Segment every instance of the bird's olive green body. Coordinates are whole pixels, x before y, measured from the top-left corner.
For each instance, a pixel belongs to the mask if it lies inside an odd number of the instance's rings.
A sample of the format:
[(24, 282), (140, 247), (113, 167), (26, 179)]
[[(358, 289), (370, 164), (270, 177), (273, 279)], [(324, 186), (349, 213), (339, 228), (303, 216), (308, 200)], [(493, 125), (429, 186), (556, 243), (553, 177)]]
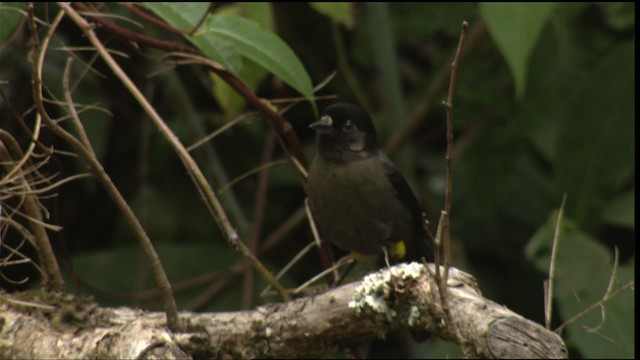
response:
[(422, 220), (422, 209), (411, 189), (400, 173), (378, 146), (376, 132), (370, 117), (361, 107), (351, 104), (339, 103), (327, 107), (320, 119), (309, 126), (317, 133), (317, 154), (310, 168), (308, 178), (308, 194), (310, 206), (321, 237), (338, 247), (351, 252), (355, 255), (381, 255), (384, 248), (391, 259), (419, 261), (422, 257), (430, 258), (430, 253)]
[(382, 253), (382, 246), (392, 249), (399, 241), (409, 241), (414, 237), (413, 220), (410, 210), (398, 200), (398, 195), (388, 177), (383, 175), (387, 172), (384, 164), (391, 164), (382, 152), (375, 152), (364, 158), (340, 164), (328, 161), (320, 156), (316, 157), (311, 166), (308, 179), (308, 193), (314, 218), (323, 237), (341, 249), (367, 255)]

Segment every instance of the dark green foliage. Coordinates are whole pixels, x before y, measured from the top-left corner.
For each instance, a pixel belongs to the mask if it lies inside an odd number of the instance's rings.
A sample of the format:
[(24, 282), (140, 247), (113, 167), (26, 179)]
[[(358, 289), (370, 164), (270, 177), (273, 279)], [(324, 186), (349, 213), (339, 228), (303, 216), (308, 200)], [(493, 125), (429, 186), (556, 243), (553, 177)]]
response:
[[(335, 69), (339, 74), (317, 95), (338, 94), (340, 101), (366, 100), (382, 145), (405, 126), (441, 69), (448, 67), (457, 44), (461, 20), (468, 20), (471, 31), (485, 21), (486, 30), (466, 43), (469, 48), (459, 68), (454, 106), (453, 264), (476, 275), (485, 296), (543, 324), (543, 281), (547, 276), (552, 238), (558, 209), (564, 193), (568, 196), (558, 250), (553, 328), (605, 296), (614, 261), (614, 247), (619, 248), (619, 266), (612, 291), (634, 279), (635, 249), (635, 4), (559, 4), (538, 10), (534, 24), (517, 20), (538, 4), (523, 3), (514, 6), (459, 4), (362, 4), (313, 7), (303, 3), (269, 5), (215, 5), (215, 16), (189, 39), (146, 21), (121, 4), (110, 4), (103, 10), (140, 22), (141, 28), (120, 20), (115, 23), (151, 37), (197, 46), (212, 59), (233, 68), (260, 97), (267, 100), (310, 95), (309, 79), (317, 85)], [(95, 74), (76, 61), (72, 73), (73, 95), (89, 137), (106, 169), (142, 221), (159, 252), (169, 278), (177, 283), (233, 266), (240, 257), (227, 247), (181, 162), (103, 61), (92, 62)], [(65, 228), (53, 237), (64, 270), (80, 279), (79, 287), (68, 281), (70, 290), (93, 295), (100, 304), (140, 303), (150, 308), (160, 308), (157, 296), (150, 301), (117, 295), (154, 288), (148, 269), (128, 227), (100, 186), (91, 178), (63, 185), (56, 199), (43, 200), (52, 215), (49, 221)], [(235, 114), (251, 110), (229, 88), (199, 65), (172, 67), (160, 61), (165, 51), (132, 47), (130, 42), (99, 28), (98, 34), (108, 47), (128, 55), (117, 59), (186, 146), (233, 120)], [(440, 102), (446, 99), (448, 78), (417, 127), (390, 157), (409, 181), (435, 228), (444, 197), (445, 112)], [(11, 3), (1, 3), (0, 14), (0, 88), (8, 102), (0, 98), (0, 127), (14, 135), (26, 149), (30, 137), (13, 114), (23, 114), (26, 127), (33, 129), (29, 28), (17, 26), (22, 15)], [(632, 357), (634, 353), (634, 294), (629, 290), (605, 305), (605, 319), (598, 308), (563, 332), (572, 357)], [(260, 166), (269, 127), (263, 118), (253, 115), (193, 152), (216, 192), (235, 178)], [(259, 240), (263, 240), (303, 204), (305, 193), (291, 165), (287, 162), (271, 167)], [(221, 196), (224, 207), (245, 243), (253, 233), (258, 176), (254, 174), (236, 183)], [(258, 256), (275, 273), (313, 238), (304, 220), (275, 246)], [(61, 80), (68, 52), (49, 49), (43, 71), (48, 98), (63, 99)], [(312, 134), (307, 125), (316, 118), (312, 107), (304, 103), (284, 114), (300, 138), (309, 161), (313, 153)], [(243, 297), (243, 277), (238, 273), (229, 289), (200, 308), (211, 310), (240, 310)], [(87, 170), (84, 163), (76, 158), (55, 154), (41, 172), (62, 178)], [(206, 4), (187, 6), (150, 5), (160, 17), (182, 28), (198, 20), (171, 17), (206, 10)], [(321, 270), (315, 249), (291, 272), (284, 285), (297, 286)], [(88, 46), (86, 39), (69, 19), (63, 19), (51, 46)], [(183, 310), (219, 279), (213, 276), (209, 282), (179, 293), (178, 304)], [(413, 348), (412, 356), (458, 356), (443, 345), (427, 343)], [(48, 23), (59, 9), (55, 4), (36, 4), (36, 16)], [(44, 128), (39, 141), (61, 151), (69, 147)], [(46, 104), (54, 117), (68, 115), (63, 105)], [(278, 299), (257, 297), (264, 285), (256, 285), (252, 305)], [(530, 46), (513, 47), (513, 39), (530, 34)], [(286, 158), (276, 142), (272, 161)], [(90, 61), (94, 52), (75, 52), (82, 61)], [(342, 52), (349, 63), (346, 68), (336, 60)], [(10, 232), (2, 240), (9, 245), (16, 235)], [(316, 100), (320, 110), (334, 101)], [(392, 356), (408, 355), (389, 347)], [(345, 45), (336, 48), (336, 35)], [(404, 119), (393, 118), (391, 114), (406, 114)]]

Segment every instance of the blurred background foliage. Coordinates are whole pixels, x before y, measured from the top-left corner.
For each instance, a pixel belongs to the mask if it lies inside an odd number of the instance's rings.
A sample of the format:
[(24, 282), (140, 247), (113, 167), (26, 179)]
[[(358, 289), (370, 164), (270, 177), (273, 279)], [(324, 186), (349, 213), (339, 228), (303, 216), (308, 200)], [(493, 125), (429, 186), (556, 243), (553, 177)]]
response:
[[(216, 3), (212, 13), (245, 18), (225, 23), (210, 19), (188, 39), (196, 45), (209, 33), (223, 34), (209, 43), (229, 65), (263, 100), (282, 107), (277, 100), (311, 95), (305, 76), (315, 85), (337, 70), (337, 76), (315, 95), (335, 95), (339, 101), (358, 102), (370, 111), (390, 156), (406, 176), (434, 224), (443, 205), (444, 182), (445, 114), (441, 101), (446, 99), (449, 67), (464, 19), (470, 24), (454, 97), (454, 197), (452, 220), (454, 265), (475, 275), (485, 296), (531, 319), (544, 323), (543, 281), (548, 275), (551, 241), (562, 196), (568, 194), (559, 243), (552, 329), (634, 278), (635, 248), (635, 5), (631, 3), (536, 4), (342, 3)], [(265, 284), (246, 277), (240, 256), (227, 247), (182, 164), (121, 84), (91, 50), (76, 48), (75, 57), (91, 65), (95, 72), (76, 65), (74, 99), (101, 162), (146, 227), (174, 287), (180, 309), (207, 311), (238, 310), (278, 299), (258, 296)], [(243, 240), (258, 239), (258, 256), (275, 273), (313, 238), (300, 210), (305, 195), (294, 169), (274, 143), (270, 128), (232, 89), (201, 66), (174, 66), (164, 61), (164, 52), (135, 45), (98, 27), (98, 34), (108, 47), (123, 54), (116, 59), (187, 146), (244, 114), (235, 126), (193, 151)], [(70, 182), (42, 200), (51, 214), (50, 222), (64, 226), (64, 231), (51, 234), (71, 292), (93, 296), (103, 305), (134, 305), (158, 310), (161, 305), (145, 261), (128, 227), (102, 188), (92, 179)], [(29, 31), (24, 22), (24, 3), (0, 4), (0, 125), (27, 146), (35, 115), (32, 96)], [(634, 357), (634, 290), (623, 292), (563, 331), (571, 357)], [(62, 71), (71, 47), (87, 47), (87, 41), (73, 23), (65, 19), (57, 30), (44, 64), (43, 77), (49, 96), (62, 99)], [(111, 21), (148, 36), (183, 43), (185, 38), (145, 19), (125, 5), (103, 3), (98, 9), (116, 16)], [(374, 346), (373, 356), (454, 357), (461, 355), (454, 345), (436, 341), (418, 345), (405, 340), (397, 346)], [(208, 4), (150, 5), (146, 11), (174, 25), (191, 24), (208, 10)], [(317, 117), (310, 102), (302, 102), (284, 114), (302, 141), (308, 161), (314, 154), (313, 135), (307, 125)], [(26, 264), (0, 268), (2, 288), (14, 291), (37, 286), (38, 273)], [(321, 270), (317, 252), (312, 251), (283, 278), (284, 285), (294, 288)], [(41, 171), (62, 178), (88, 170), (77, 158), (56, 154)], [(54, 4), (36, 4), (36, 16), (48, 24), (58, 9)], [(68, 146), (44, 128), (39, 141), (61, 151)], [(64, 108), (50, 103), (48, 110), (57, 117), (67, 114)], [(266, 172), (243, 175), (267, 162), (274, 162)], [(2, 228), (5, 245), (20, 240)], [(296, 73), (287, 61), (300, 61), (304, 73)], [(319, 110), (336, 100), (317, 99)], [(24, 244), (19, 251), (33, 256), (33, 249)], [(240, 40), (251, 45), (238, 51)], [(615, 250), (619, 255), (614, 278)]]

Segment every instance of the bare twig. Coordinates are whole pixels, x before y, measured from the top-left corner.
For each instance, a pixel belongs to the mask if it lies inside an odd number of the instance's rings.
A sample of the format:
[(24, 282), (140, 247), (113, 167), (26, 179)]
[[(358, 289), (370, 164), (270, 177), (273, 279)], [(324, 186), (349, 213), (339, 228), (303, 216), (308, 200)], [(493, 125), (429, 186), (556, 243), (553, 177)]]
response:
[(257, 167), (250, 170), (240, 175), (226, 184), (218, 191), (220, 194), (226, 191), (231, 187), (237, 183), (256, 173), (262, 173), (264, 170), (269, 169), (277, 165), (283, 164), (289, 161), (282, 159), (280, 160), (276, 160), (261, 164)]
[[(35, 195), (31, 193), (31, 187), (28, 175), (23, 173), (21, 168), (14, 174), (18, 181), (22, 183), (23, 188), (25, 192), (24, 197), (24, 207), (33, 235), (33, 240), (36, 247), (41, 270), (46, 288), (54, 290), (62, 290), (64, 287), (64, 282), (45, 227), (39, 201)], [(14, 158), (23, 158), (23, 155), (18, 144), (12, 136), (4, 130), (0, 130), (0, 163), (4, 163), (8, 173), (13, 171), (12, 164), (15, 163)]]
[(234, 126), (241, 121), (247, 119), (245, 118), (258, 114), (255, 112), (248, 112), (237, 116), (236, 118), (230, 121), (202, 139), (191, 145), (186, 150), (190, 152), (216, 137), (230, 128)]
[(213, 218), (218, 224), (231, 248), (239, 251), (248, 258), (254, 267), (261, 272), (262, 276), (276, 288), (285, 300), (289, 301), (290, 297), (282, 285), (278, 283), (264, 266), (249, 250), (241, 240), (238, 234), (229, 221), (225, 212), (207, 180), (202, 172), (178, 138), (166, 124), (158, 114), (155, 109), (147, 100), (137, 87), (112, 57), (98, 38), (93, 30), (92, 26), (83, 18), (67, 3), (59, 3), (66, 13), (79, 26), (107, 64), (138, 102), (171, 145), (193, 178), (197, 188), (202, 194)]
[(455, 92), (455, 84), (460, 54), (468, 25), (467, 21), (463, 21), (457, 50), (451, 65), (451, 74), (449, 86), (449, 90), (447, 100), (444, 104), (447, 112), (447, 142), (446, 165), (445, 215), (443, 224), (444, 246), (444, 282), (446, 282), (448, 277), (448, 269), (450, 265), (450, 233), (449, 229), (451, 214), (452, 192), (452, 166), (451, 162), (453, 142), (453, 99)]
[[(605, 296), (611, 293), (616, 279), (619, 263), (619, 252), (617, 247), (614, 247), (614, 261), (612, 270), (608, 285), (605, 294)], [(606, 310), (603, 304), (600, 305), (601, 311), (601, 322), (596, 326), (588, 329), (588, 332), (592, 332), (594, 333), (598, 331), (604, 324), (606, 320)]]
[[(442, 231), (444, 219), (446, 215), (442, 210), (437, 225), (435, 237), (433, 238), (434, 242), (434, 253), (435, 273), (434, 277), (439, 290), (443, 289), (445, 282), (444, 284), (443, 278), (440, 271), (442, 259), (441, 260), (442, 237)], [(427, 214), (423, 213), (423, 226), (426, 230), (426, 215)], [(443, 304), (444, 302), (444, 295), (441, 290), (440, 295)]]
[[(267, 199), (268, 182), (270, 166), (266, 167), (262, 166), (258, 176), (258, 184), (256, 188), (254, 207), (254, 216), (249, 243), (249, 248), (252, 253), (258, 253), (260, 245), (259, 242), (261, 236)], [(243, 309), (248, 309), (252, 307), (253, 296), (255, 291), (254, 283), (255, 273), (251, 267), (247, 267), (245, 271), (243, 301)], [(275, 135), (273, 130), (269, 130), (265, 140), (262, 154), (261, 163), (263, 165), (271, 164), (275, 142)]]
[[(281, 277), (285, 274), (305, 255), (312, 249), (315, 244), (314, 242), (310, 242), (291, 259), (276, 275), (276, 279), (280, 280)], [(266, 295), (271, 288), (271, 286), (267, 285), (260, 295), (261, 297)]]
[(567, 195), (566, 192), (563, 196), (555, 227), (549, 270), (549, 276), (546, 289), (545, 298), (545, 324), (547, 329), (550, 329), (552, 312), (553, 294), (553, 288), (555, 276), (557, 248), (559, 241), (559, 236), (563, 218), (564, 209), (566, 204)]
[[(433, 103), (442, 89), (446, 84), (452, 70), (450, 64), (446, 62), (438, 71), (431, 82), (423, 98), (413, 110), (409, 120), (399, 131), (394, 132), (393, 136), (389, 139), (384, 148), (385, 153), (389, 154), (397, 150), (403, 142), (410, 138), (416, 131), (428, 112), (431, 110)], [(486, 32), (486, 27), (483, 21), (479, 20), (468, 32), (467, 39), (460, 50), (458, 60), (461, 61), (465, 56), (479, 41)]]
[(99, 14), (93, 11), (86, 5), (79, 2), (77, 2), (72, 5), (82, 11), (84, 15), (91, 19), (91, 21), (95, 22), (103, 26), (108, 30), (120, 36), (137, 43), (147, 44), (146, 45), (171, 51), (177, 51), (194, 53), (198, 53), (197, 49), (190, 46), (174, 42), (166, 41), (143, 35), (116, 25), (113, 23), (103, 18), (102, 14)]
[(565, 322), (553, 331), (560, 334), (564, 328), (578, 320), (585, 315), (591, 311), (599, 307), (614, 298), (619, 294), (624, 291), (630, 288), (634, 287), (635, 282), (636, 281), (632, 280), (614, 291), (605, 296), (604, 298), (588, 307), (577, 314)]
[[(351, 265), (355, 261), (352, 256), (349, 254), (342, 258), (337, 261), (332, 267), (325, 269), (321, 272), (315, 275), (310, 279), (304, 283), (293, 290), (293, 294), (298, 294), (313, 283), (326, 276), (330, 279), (337, 278), (337, 273), (339, 268), (345, 265)], [(337, 284), (337, 281), (329, 281), (333, 284)], [(347, 274), (345, 273), (343, 276)]]
[[(299, 141), (289, 122), (285, 120), (282, 116), (272, 109), (259, 98), (251, 90), (239, 77), (220, 65), (213, 62), (206, 58), (200, 57), (200, 63), (210, 66), (210, 70), (220, 77), (240, 95), (246, 99), (248, 103), (252, 105), (266, 117), (278, 135), (278, 140), (284, 152), (289, 153), (289, 147), (299, 162), (306, 167), (306, 159)], [(190, 54), (200, 54), (199, 50), (191, 46), (172, 42), (165, 41), (142, 35), (120, 27), (98, 16), (88, 16), (91, 20), (101, 24), (108, 30), (120, 36), (135, 42), (162, 49), (175, 52), (182, 52)], [(80, 3), (73, 4), (80, 9), (87, 10), (86, 6)], [(289, 146), (286, 146), (282, 138), (286, 139)]]
[(137, 14), (147, 20), (157, 25), (175, 33), (183, 35), (193, 35), (198, 28), (203, 24), (206, 19), (208, 15), (213, 9), (215, 3), (211, 2), (206, 10), (200, 19), (191, 30), (185, 30), (177, 28), (146, 13), (137, 7), (136, 4), (127, 4), (127, 8), (128, 7)]
[[(132, 227), (148, 259), (158, 285), (162, 291), (169, 326), (174, 330), (180, 329), (177, 313), (177, 308), (171, 292), (171, 288), (165, 273), (162, 269), (159, 259), (141, 225), (124, 199), (110, 179), (93, 153), (91, 146), (87, 147), (50, 118), (44, 106), (42, 94), (42, 68), (45, 54), (47, 49), (48, 41), (65, 13), (62, 9), (55, 18), (43, 43), (39, 52), (34, 47), (33, 56), (33, 87), (34, 97), (38, 111), (51, 130), (71, 145), (89, 164), (92, 170), (107, 192), (121, 211)], [(37, 31), (33, 17), (33, 5), (30, 3), (30, 26), (34, 40), (34, 44), (37, 44)], [(73, 105), (71, 101), (70, 106), (70, 116), (77, 116), (73, 109)], [(65, 9), (70, 8), (68, 4), (60, 4)], [(75, 124), (79, 126), (79, 119), (74, 119)]]
[[(0, 201), (0, 224), (5, 230), (10, 228), (22, 235), (22, 238), (20, 242), (14, 246), (10, 246), (2, 241), (0, 237), (0, 254), (3, 254), (0, 258), (0, 268), (7, 267), (11, 265), (28, 263), (34, 266), (37, 271), (41, 274), (43, 274), (42, 268), (34, 261), (19, 251), (26, 241), (35, 246), (35, 242), (33, 234), (23, 225), (11, 218), (11, 216), (2, 216), (2, 204)], [(17, 284), (22, 284), (28, 281), (30, 277), (25, 277), (20, 280), (14, 280), (9, 278), (0, 271), (0, 278), (8, 283)], [(3, 249), (7, 250), (9, 252), (3, 251)], [(0, 234), (1, 237), (5, 234)]]

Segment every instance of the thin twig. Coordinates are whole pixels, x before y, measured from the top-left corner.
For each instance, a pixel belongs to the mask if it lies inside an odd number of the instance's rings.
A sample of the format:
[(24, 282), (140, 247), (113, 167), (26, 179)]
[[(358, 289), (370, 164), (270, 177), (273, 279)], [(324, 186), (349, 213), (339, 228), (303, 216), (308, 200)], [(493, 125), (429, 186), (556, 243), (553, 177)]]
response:
[[(434, 244), (434, 255), (435, 271), (435, 275), (436, 283), (439, 289), (440, 289), (446, 284), (442, 281), (442, 277), (440, 271), (442, 259), (441, 260), (442, 237), (442, 231), (444, 218), (445, 214), (444, 211), (441, 211), (440, 215), (436, 229), (436, 233), (433, 238)], [(423, 222), (423, 226), (426, 230), (427, 226), (426, 213), (422, 213)], [(441, 298), (443, 301), (442, 292), (440, 292)]]
[[(306, 159), (300, 143), (290, 123), (256, 96), (254, 92), (237, 76), (222, 66), (206, 58), (200, 57), (202, 63), (210, 66), (210, 70), (221, 78), (249, 103), (262, 113), (263, 113), (278, 135), (278, 141), (284, 152), (289, 153), (289, 147), (299, 162), (306, 167)], [(101, 24), (108, 30), (120, 36), (135, 42), (144, 44), (148, 46), (175, 52), (182, 52), (190, 54), (200, 54), (199, 50), (191, 46), (165, 41), (142, 35), (120, 27), (98, 16), (90, 16), (91, 20)], [(80, 3), (73, 4), (80, 9), (87, 9), (86, 6)], [(289, 146), (287, 147), (281, 137), (287, 140)], [(306, 188), (304, 181), (301, 177), (301, 181)]]
[[(398, 149), (400, 145), (412, 136), (416, 131), (431, 109), (433, 104), (441, 90), (446, 85), (452, 69), (449, 63), (445, 63), (438, 71), (431, 82), (423, 97), (413, 110), (410, 118), (399, 131), (394, 132), (393, 136), (388, 140), (384, 147), (385, 153), (390, 154)], [(460, 62), (465, 56), (479, 41), (486, 32), (486, 27), (483, 21), (479, 20), (469, 31), (459, 55)]]
[(319, 248), (321, 245), (321, 241), (319, 233), (316, 226), (312, 211), (311, 210), (309, 203), (309, 198), (305, 198), (304, 205), (305, 210), (311, 231), (315, 241), (316, 244)]
[(545, 324), (547, 329), (550, 329), (551, 323), (553, 296), (553, 290), (556, 268), (556, 258), (560, 232), (567, 198), (566, 192), (563, 196), (556, 222), (551, 255), (549, 272), (549, 276), (546, 289), (545, 300)]
[(216, 137), (225, 131), (234, 126), (241, 121), (253, 115), (258, 114), (255, 112), (249, 112), (238, 115), (235, 119), (230, 121), (202, 139), (191, 145), (186, 150), (190, 152)]
[[(175, 302), (172, 296), (169, 282), (163, 271), (158, 258), (144, 230), (120, 193), (110, 179), (97, 159), (92, 155), (93, 151), (85, 147), (81, 142), (50, 118), (44, 106), (42, 94), (42, 68), (44, 57), (47, 48), (44, 42), (41, 49), (37, 55), (34, 49), (33, 74), (33, 89), (35, 102), (39, 113), (50, 128), (54, 132), (72, 146), (89, 164), (92, 170), (107, 192), (111, 197), (132, 226), (136, 235), (139, 240), (154, 272), (157, 284), (163, 291), (163, 298), (169, 326), (174, 330), (180, 330)], [(66, 11), (70, 10), (72, 18), (82, 19), (67, 3), (59, 5), (64, 9), (59, 12), (49, 30), (49, 34), (52, 34)], [(32, 35), (37, 41), (37, 32), (34, 21), (31, 21)], [(31, 13), (34, 10), (31, 5)], [(85, 23), (86, 28), (90, 26)]]
[(328, 275), (333, 273), (330, 278), (336, 276), (335, 274), (341, 266), (348, 265), (352, 264), (354, 260), (355, 261), (351, 255), (346, 255), (346, 256), (338, 260), (332, 267), (328, 268), (317, 274), (307, 281), (292, 291), (293, 294), (297, 294), (306, 288), (311, 284)]
[(212, 12), (215, 5), (215, 2), (210, 2), (206, 11), (204, 12), (199, 20), (188, 33), (188, 35), (192, 35), (197, 31), (207, 18), (210, 12), (211, 13)]
[[(259, 242), (261, 236), (267, 199), (268, 182), (270, 166), (261, 166), (258, 177), (258, 184), (256, 189), (254, 205), (254, 217), (249, 242), (249, 248), (252, 253), (258, 253), (260, 245)], [(252, 267), (247, 267), (245, 271), (243, 299), (243, 309), (250, 309), (252, 306), (253, 297), (255, 290), (255, 274)], [(261, 161), (262, 165), (271, 164), (274, 150), (275, 140), (275, 133), (270, 129), (267, 134), (264, 144)]]
[(77, 8), (83, 12), (92, 21), (98, 23), (108, 30), (120, 36), (136, 43), (141, 43), (146, 45), (171, 51), (198, 53), (198, 50), (191, 46), (168, 41), (161, 40), (134, 32), (114, 24), (114, 23), (107, 20), (97, 13), (92, 11), (88, 6), (80, 2), (72, 3), (72, 6)]
[[(29, 176), (20, 169), (16, 174), (16, 179), (22, 183), (25, 191), (24, 200), (25, 217), (29, 220), (30, 227), (32, 231), (34, 243), (37, 249), (37, 253), (42, 272), (45, 287), (54, 290), (60, 290), (64, 289), (64, 282), (44, 224), (43, 217), (37, 197), (33, 194), (29, 194), (31, 191)], [(11, 165), (15, 163), (14, 158), (22, 158), (22, 153), (17, 141), (6, 132), (0, 129), (0, 163), (4, 163), (7, 171), (12, 170)], [(30, 14), (34, 14), (31, 10)]]
[[(276, 279), (280, 280), (282, 276), (288, 272), (295, 264), (315, 246), (315, 242), (310, 242), (291, 259), (276, 275)], [(260, 295), (261, 297), (265, 296), (268, 291), (271, 290), (271, 286), (267, 285)]]
[(277, 165), (284, 164), (289, 161), (282, 159), (280, 160), (276, 160), (265, 163), (263, 163), (259, 166), (248, 171), (240, 175), (232, 180), (228, 183), (221, 187), (218, 193), (221, 194), (228, 190), (230, 188), (237, 183), (256, 173), (264, 171), (265, 169), (269, 169)]
[(218, 224), (231, 248), (238, 250), (247, 258), (257, 270), (261, 272), (262, 276), (278, 290), (283, 298), (288, 301), (290, 297), (282, 285), (278, 283), (264, 266), (249, 250), (241, 240), (238, 234), (229, 221), (225, 212), (203, 173), (177, 137), (157, 113), (154, 107), (150, 104), (137, 87), (112, 57), (98, 38), (92, 28), (68, 3), (58, 3), (72, 19), (82, 30), (110, 68), (139, 103), (174, 149), (194, 180), (197, 188), (202, 193), (213, 218)]
[(448, 270), (451, 262), (450, 245), (450, 226), (452, 195), (452, 166), (451, 162), (453, 142), (453, 99), (455, 92), (455, 84), (459, 62), (459, 58), (462, 46), (464, 42), (465, 34), (469, 24), (463, 20), (457, 51), (451, 64), (451, 73), (448, 96), (445, 105), (447, 116), (447, 142), (446, 165), (445, 213), (445, 218), (443, 223), (444, 249), (444, 281), (446, 284), (448, 277)]
[[(246, 261), (242, 260), (236, 263), (229, 268), (198, 276), (192, 279), (172, 284), (172, 289), (177, 293), (191, 289), (198, 286), (211, 283), (217, 280), (226, 283), (228, 280), (232, 282), (250, 266)], [(262, 256), (281, 243), (285, 236), (305, 219), (304, 208), (300, 207), (285, 221), (268, 236), (264, 239), (263, 244), (258, 255)], [(83, 281), (83, 286), (91, 290), (109, 298), (131, 302), (134, 301), (148, 301), (158, 297), (160, 293), (158, 289), (153, 289), (143, 290), (131, 293), (122, 293), (99, 288), (92, 284)], [(217, 292), (207, 291), (208, 297), (202, 297), (196, 306), (203, 305), (210, 302), (212, 297), (218, 296)], [(218, 286), (214, 285), (218, 291), (222, 291), (226, 286)]]
[[(614, 246), (614, 262), (609, 281), (604, 297), (605, 297), (611, 293), (617, 276), (618, 267), (619, 263), (619, 255), (618, 248)], [(599, 333), (598, 330), (603, 326), (606, 321), (606, 309), (603, 303), (599, 304), (601, 315), (601, 319), (599, 324), (594, 327), (588, 327), (583, 325), (587, 330), (587, 332), (594, 333), (599, 335), (607, 339), (604, 335)]]
[(619, 288), (615, 291), (610, 293), (598, 302), (593, 304), (580, 312), (568, 320), (564, 322), (564, 323), (554, 330), (554, 332), (560, 334), (564, 328), (578, 320), (585, 315), (596, 308), (599, 307), (615, 297), (622, 292), (634, 286), (635, 282), (636, 281), (632, 280)]

